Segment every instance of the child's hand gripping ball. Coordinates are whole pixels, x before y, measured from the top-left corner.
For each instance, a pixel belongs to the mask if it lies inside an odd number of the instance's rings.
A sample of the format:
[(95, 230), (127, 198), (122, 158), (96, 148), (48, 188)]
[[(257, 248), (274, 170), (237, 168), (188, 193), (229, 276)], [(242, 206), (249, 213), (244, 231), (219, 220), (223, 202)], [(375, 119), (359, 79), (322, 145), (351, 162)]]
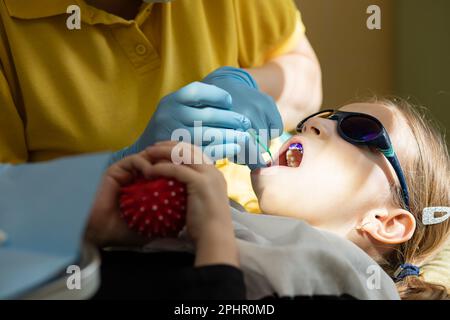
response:
[(139, 178), (133, 183), (121, 189), (120, 198), (120, 203), (121, 215), (126, 221), (130, 229), (134, 230), (140, 234), (153, 238), (164, 237), (177, 237), (179, 233), (186, 224), (186, 185), (173, 179), (161, 178), (153, 180), (147, 180), (143, 178)]

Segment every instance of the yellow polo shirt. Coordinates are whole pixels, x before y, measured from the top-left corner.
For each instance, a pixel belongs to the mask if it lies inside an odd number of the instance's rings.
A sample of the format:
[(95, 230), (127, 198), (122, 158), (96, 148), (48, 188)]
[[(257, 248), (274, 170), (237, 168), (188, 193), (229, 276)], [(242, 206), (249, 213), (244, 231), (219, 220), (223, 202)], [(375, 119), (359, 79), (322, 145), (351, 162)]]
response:
[[(42, 161), (67, 155), (120, 149), (133, 143), (143, 131), (162, 97), (193, 81), (201, 79), (216, 68), (226, 65), (246, 68), (260, 66), (274, 56), (290, 51), (292, 42), (304, 31), (299, 14), (292, 0), (177, 0), (167, 3), (143, 4), (135, 20), (127, 20), (88, 5), (82, 0), (0, 0), (0, 162), (16, 163)], [(76, 4), (81, 10), (81, 30), (69, 30), (66, 25), (68, 6)]]

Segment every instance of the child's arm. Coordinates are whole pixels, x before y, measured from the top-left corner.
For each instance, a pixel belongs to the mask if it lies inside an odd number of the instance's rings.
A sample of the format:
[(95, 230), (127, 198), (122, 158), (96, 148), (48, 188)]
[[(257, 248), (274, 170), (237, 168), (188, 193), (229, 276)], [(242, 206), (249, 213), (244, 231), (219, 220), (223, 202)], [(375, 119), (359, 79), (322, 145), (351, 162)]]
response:
[[(193, 165), (176, 165), (171, 162), (171, 154), (176, 142), (164, 142), (149, 148), (142, 153), (133, 157), (124, 159), (108, 170), (104, 185), (112, 192), (110, 196), (104, 195), (96, 204), (99, 227), (105, 223), (105, 217), (116, 219), (119, 215), (116, 208), (117, 204), (114, 200), (117, 196), (118, 185), (125, 183), (136, 172), (141, 172), (146, 178), (157, 177), (173, 178), (187, 185), (187, 213), (186, 217), (187, 229), (196, 246), (195, 266), (189, 258), (186, 262), (186, 255), (174, 253), (156, 253), (139, 254), (128, 252), (103, 251), (102, 281), (106, 284), (100, 291), (100, 297), (114, 298), (126, 296), (149, 297), (160, 299), (246, 299), (246, 290), (242, 271), (238, 267), (238, 253), (233, 230), (230, 209), (226, 192), (226, 184), (222, 175), (214, 166), (211, 161), (204, 156), (199, 148), (184, 144), (183, 150), (211, 164)], [(112, 223), (113, 228), (124, 230), (125, 224), (119, 220), (120, 224)], [(127, 263), (115, 263), (123, 260)]]
[(125, 158), (111, 166), (104, 175), (93, 206), (86, 233), (87, 239), (100, 246), (115, 245), (135, 245), (144, 244), (148, 239), (140, 236), (133, 231), (129, 230), (125, 222), (120, 216), (120, 210), (118, 202), (120, 188), (132, 182), (135, 177), (142, 174), (145, 178), (160, 177), (173, 178), (186, 184), (188, 197), (187, 202), (187, 230), (196, 245), (196, 266), (202, 266), (216, 264), (225, 264), (238, 266), (238, 255), (235, 241), (225, 180), (223, 176), (215, 167), (210, 159), (205, 156), (199, 148), (186, 144), (182, 144), (184, 150), (191, 155), (192, 164), (194, 158), (203, 159), (203, 164), (189, 165), (191, 164), (176, 165), (171, 162), (171, 152), (178, 142), (164, 142), (155, 145), (138, 154)]
[(227, 192), (226, 182), (221, 172), (215, 168), (212, 161), (203, 154), (200, 148), (187, 144), (183, 144), (184, 163), (194, 163), (194, 159), (203, 159), (203, 164), (190, 164), (176, 165), (170, 162), (173, 148), (179, 143), (176, 142), (163, 142), (147, 149), (148, 155), (153, 162), (160, 161), (149, 169), (150, 175), (172, 178), (176, 179), (186, 184), (188, 196), (187, 221), (187, 231), (196, 244), (196, 266), (202, 266), (216, 264), (225, 264), (239, 266), (237, 246), (235, 240)]

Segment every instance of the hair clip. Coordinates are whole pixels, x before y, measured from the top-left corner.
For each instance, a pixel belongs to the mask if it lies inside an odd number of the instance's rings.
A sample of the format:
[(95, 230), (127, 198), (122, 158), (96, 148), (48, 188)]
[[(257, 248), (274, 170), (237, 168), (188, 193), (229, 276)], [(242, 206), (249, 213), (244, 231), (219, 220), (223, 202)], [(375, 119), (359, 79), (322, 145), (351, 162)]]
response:
[(397, 269), (394, 274), (394, 280), (395, 282), (403, 280), (405, 277), (410, 276), (419, 276), (420, 272), (420, 268), (414, 265), (407, 263), (403, 264), (401, 264)]
[[(449, 218), (450, 218), (450, 207), (428, 207), (424, 209), (423, 208), (422, 217), (422, 223), (425, 225), (432, 225), (441, 223), (445, 221)], [(436, 213), (440, 213), (444, 215), (436, 217)]]

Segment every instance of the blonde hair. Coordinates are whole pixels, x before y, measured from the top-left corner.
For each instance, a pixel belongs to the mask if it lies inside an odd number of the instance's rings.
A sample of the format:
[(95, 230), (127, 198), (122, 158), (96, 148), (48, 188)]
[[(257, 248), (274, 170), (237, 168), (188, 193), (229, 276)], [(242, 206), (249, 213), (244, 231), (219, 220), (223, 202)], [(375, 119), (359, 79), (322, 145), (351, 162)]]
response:
[[(407, 159), (400, 160), (405, 176), (410, 195), (410, 212), (416, 217), (417, 225), (413, 237), (408, 241), (398, 246), (386, 259), (382, 266), (392, 277), (399, 264), (410, 263), (420, 267), (426, 262), (433, 258), (449, 237), (450, 231), (450, 220), (434, 225), (422, 225), (422, 210), (427, 207), (444, 206), (450, 206), (450, 159), (444, 136), (439, 130), (437, 124), (429, 119), (426, 115), (426, 109), (412, 106), (408, 101), (399, 98), (387, 99), (372, 98), (369, 102), (380, 103), (398, 110), (408, 125), (417, 143), (418, 150), (417, 154)], [(408, 276), (396, 284), (401, 298), (407, 300), (448, 299), (447, 287), (426, 282), (421, 275), (417, 276)], [(402, 201), (401, 190), (396, 190), (394, 201), (400, 206), (404, 206)]]

